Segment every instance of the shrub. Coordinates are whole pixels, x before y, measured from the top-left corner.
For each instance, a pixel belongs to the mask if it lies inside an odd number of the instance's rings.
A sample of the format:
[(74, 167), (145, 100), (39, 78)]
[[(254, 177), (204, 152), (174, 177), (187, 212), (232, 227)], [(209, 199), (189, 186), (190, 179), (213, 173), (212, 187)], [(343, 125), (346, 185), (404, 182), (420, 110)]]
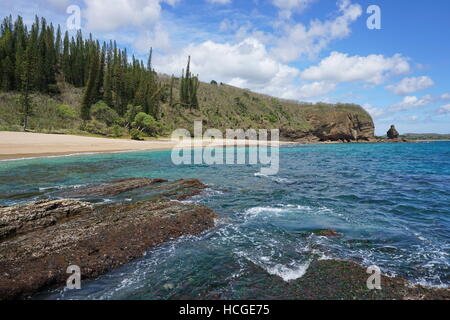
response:
[(107, 104), (102, 101), (98, 102), (92, 106), (90, 111), (91, 117), (98, 121), (105, 123), (107, 126), (111, 126), (115, 124), (119, 119), (120, 118), (116, 111), (110, 108)]
[(136, 116), (132, 126), (137, 129), (148, 134), (150, 136), (156, 136), (160, 127), (158, 122), (150, 115), (143, 112), (139, 112)]
[(211, 82), (212, 85), (218, 86), (218, 85), (217, 81), (213, 80)]
[(108, 135), (108, 133), (109, 133), (107, 125), (96, 120), (92, 120), (84, 123), (80, 128), (83, 132), (84, 131), (94, 134), (104, 135)]
[(118, 125), (115, 125), (109, 128), (108, 129), (108, 134), (109, 136), (117, 138), (123, 136), (124, 134), (124, 129)]
[(140, 106), (128, 105), (127, 110), (124, 117), (124, 122), (129, 126), (131, 126), (134, 121), (136, 116), (140, 113), (144, 111), (143, 110), (142, 106)]
[(65, 119), (72, 120), (77, 118), (77, 113), (74, 109), (69, 106), (65, 104), (57, 104), (55, 107), (57, 111), (58, 116), (63, 119)]
[(137, 129), (133, 128), (132, 130), (131, 128), (130, 135), (132, 140), (136, 140), (141, 141), (143, 140), (143, 135), (141, 131)]

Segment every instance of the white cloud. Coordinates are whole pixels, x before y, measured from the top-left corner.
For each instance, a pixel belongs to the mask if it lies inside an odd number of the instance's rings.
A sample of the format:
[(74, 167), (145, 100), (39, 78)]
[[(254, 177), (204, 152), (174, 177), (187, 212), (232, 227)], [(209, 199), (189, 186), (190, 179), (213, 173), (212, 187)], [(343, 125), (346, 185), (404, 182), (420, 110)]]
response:
[(407, 117), (406, 120), (409, 121), (415, 121), (419, 120), (419, 116), (415, 115), (414, 115)]
[(436, 113), (439, 114), (450, 114), (450, 104), (446, 104), (448, 105), (445, 105), (436, 110)]
[(350, 24), (356, 21), (362, 15), (362, 7), (358, 4), (353, 4), (348, 0), (338, 0), (339, 10), (339, 14), (336, 18), (324, 21), (317, 20), (312, 20), (308, 27), (301, 23), (295, 24), (285, 24), (282, 34), (276, 42), (276, 45), (272, 53), (284, 62), (289, 62), (297, 60), (300, 56), (305, 55), (312, 57), (316, 56), (319, 52), (326, 48), (332, 41), (344, 38), (351, 34)]
[(84, 15), (87, 20), (87, 26), (90, 30), (99, 31), (112, 31), (122, 27), (131, 26), (139, 27), (146, 26), (150, 26), (155, 24), (159, 21), (161, 13), (161, 3), (165, 2), (171, 5), (175, 4), (178, 0), (84, 0), (86, 5)]
[(69, 0), (47, 0), (51, 6), (52, 6), (58, 9), (66, 9), (70, 4)]
[(444, 93), (446, 94), (443, 94), (440, 96), (441, 100), (450, 100), (450, 94), (448, 93)]
[(421, 98), (419, 98), (415, 96), (408, 96), (404, 97), (402, 101), (389, 107), (389, 111), (394, 112), (404, 111), (408, 110), (419, 109), (426, 106), (430, 105), (433, 101), (433, 97), (430, 95), (426, 95)]
[(418, 77), (405, 78), (398, 83), (399, 84), (387, 86), (387, 90), (388, 89), (398, 95), (405, 95), (409, 94), (426, 89), (434, 85), (434, 81), (430, 77), (426, 76)]
[(134, 43), (134, 46), (137, 51), (141, 53), (147, 53), (150, 47), (156, 48), (164, 50), (170, 49), (170, 35), (166, 30), (160, 23), (156, 23), (153, 29), (141, 32), (136, 39)]
[(200, 75), (201, 80), (208, 82), (214, 80), (242, 88), (247, 88), (259, 92), (287, 99), (307, 99), (323, 95), (335, 89), (336, 85), (330, 82), (320, 81), (298, 85), (294, 84), (300, 73), (299, 70), (277, 61), (270, 56), (265, 47), (260, 41), (254, 38), (248, 38), (235, 44), (207, 41), (196, 45), (192, 45), (172, 55), (156, 56), (155, 61), (158, 70), (165, 73), (179, 75), (186, 65), (187, 57), (191, 55), (191, 69), (193, 73)]
[(292, 92), (295, 97), (294, 99), (308, 99), (322, 96), (332, 91), (336, 88), (336, 84), (331, 82), (321, 81), (318, 81), (314, 82), (302, 85), (298, 88), (295, 88), (296, 92)]
[(361, 56), (351, 56), (337, 52), (332, 52), (330, 56), (322, 60), (317, 66), (313, 66), (303, 71), (301, 75), (303, 79), (307, 80), (320, 81), (326, 80), (340, 83), (345, 82), (361, 81), (374, 84), (380, 84), (385, 81), (388, 77), (400, 75), (409, 72), (410, 68), (408, 59), (399, 54), (387, 58), (382, 55), (370, 55), (365, 57)]
[(370, 104), (364, 104), (363, 107), (373, 118), (377, 118), (385, 114), (387, 112), (383, 109), (374, 107)]
[(287, 19), (291, 17), (293, 12), (301, 12), (309, 6), (312, 2), (317, 1), (315, 0), (272, 0), (273, 5), (280, 9), (280, 17), (285, 18)]

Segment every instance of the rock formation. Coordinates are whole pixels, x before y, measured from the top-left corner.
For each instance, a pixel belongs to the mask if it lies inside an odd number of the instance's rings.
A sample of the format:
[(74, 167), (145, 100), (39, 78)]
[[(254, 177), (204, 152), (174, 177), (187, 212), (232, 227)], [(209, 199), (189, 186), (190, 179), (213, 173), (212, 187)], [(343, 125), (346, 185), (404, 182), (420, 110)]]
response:
[(399, 134), (394, 125), (391, 125), (391, 127), (389, 131), (388, 130), (387, 135), (388, 139), (394, 140), (392, 139), (398, 139), (400, 135)]
[[(66, 272), (68, 266), (75, 265), (80, 267), (83, 280), (93, 278), (105, 273), (143, 255), (148, 249), (171, 239), (186, 235), (196, 235), (214, 226), (217, 214), (207, 207), (170, 200), (171, 199), (185, 199), (202, 191), (206, 186), (196, 179), (190, 179), (165, 184), (145, 182), (146, 187), (138, 190), (151, 194), (150, 198), (143, 201), (92, 206), (90, 203), (74, 200), (43, 201), (11, 207), (0, 208), (0, 276), (0, 299), (26, 298), (30, 295), (46, 288), (64, 285), (69, 275)], [(103, 191), (108, 194), (116, 194), (119, 190), (124, 191), (123, 184), (116, 182), (104, 185)], [(97, 190), (97, 194), (101, 193), (100, 189), (88, 188), (84, 190)], [(78, 196), (85, 195), (79, 190)], [(118, 186), (116, 192), (112, 185)]]
[(281, 129), (280, 133), (282, 137), (291, 140), (303, 142), (321, 142), (325, 141), (346, 142), (366, 142), (373, 141), (375, 128), (372, 118), (359, 106), (347, 106), (342, 108), (338, 107), (326, 107), (330, 110), (321, 110), (321, 112), (316, 109), (312, 109), (309, 111), (303, 111), (305, 119), (308, 123), (308, 127), (304, 129), (294, 130)]
[(167, 182), (167, 180), (161, 179), (135, 178), (128, 179), (123, 179), (110, 182), (103, 184), (97, 186), (77, 189), (71, 192), (67, 192), (62, 195), (73, 197), (84, 196), (112, 196), (132, 190), (139, 188), (160, 183)]
[(89, 214), (93, 212), (93, 208), (91, 204), (74, 200), (57, 200), (55, 201), (41, 201), (19, 206), (0, 208), (0, 241), (5, 239), (5, 238), (22, 234), (45, 228), (80, 215)]
[[(208, 299), (240, 299), (247, 300), (256, 299), (269, 300), (273, 299), (296, 300), (450, 300), (450, 288), (433, 288), (412, 284), (404, 279), (397, 277), (389, 277), (381, 274), (381, 284), (382, 290), (368, 290), (367, 285), (368, 274), (367, 268), (350, 261), (334, 260), (314, 260), (309, 265), (305, 274), (298, 279), (286, 282), (277, 275), (268, 274), (266, 270), (252, 263), (248, 266), (249, 270), (238, 277), (246, 277), (250, 272), (253, 277), (265, 279), (258, 283), (257, 291), (252, 287), (244, 288), (240, 287), (239, 296), (234, 296), (233, 292), (213, 293), (199, 298)], [(234, 278), (223, 287), (232, 287), (238, 280)]]

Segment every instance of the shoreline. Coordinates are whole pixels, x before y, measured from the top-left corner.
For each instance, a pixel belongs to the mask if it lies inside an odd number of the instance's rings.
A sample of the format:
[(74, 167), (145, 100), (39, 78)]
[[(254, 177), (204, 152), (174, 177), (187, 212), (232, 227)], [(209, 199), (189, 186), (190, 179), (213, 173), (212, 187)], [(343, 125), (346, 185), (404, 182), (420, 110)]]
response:
[[(27, 160), (43, 158), (50, 158), (93, 155), (100, 154), (128, 153), (144, 151), (163, 151), (170, 150), (178, 144), (169, 138), (161, 138), (142, 141), (138, 141), (126, 139), (118, 139), (57, 134), (18, 132), (0, 131), (0, 162)], [(235, 143), (239, 147), (257, 145), (258, 141), (248, 140), (236, 140), (232, 141), (225, 139), (221, 139), (211, 143), (203, 143), (201, 147), (213, 147)], [(335, 144), (340, 144), (344, 142), (336, 141), (312, 142), (300, 141), (279, 141), (280, 146), (287, 145)], [(414, 140), (403, 143), (448, 142), (449, 140)], [(364, 141), (356, 142), (348, 142), (350, 143), (364, 144), (383, 143), (396, 143), (389, 141)], [(192, 143), (195, 143), (196, 139), (192, 139)]]
[[(124, 139), (118, 139), (91, 137), (71, 135), (15, 132), (0, 131), (0, 162), (7, 161), (15, 161), (40, 158), (46, 158), (72, 156), (79, 156), (99, 154), (126, 153), (144, 151), (163, 151), (171, 149), (180, 144), (168, 138), (162, 138), (150, 140), (139, 141)], [(257, 145), (258, 141), (250, 140), (235, 140), (219, 139), (213, 142), (203, 142), (202, 147), (212, 147), (234, 143), (238, 146), (253, 146)], [(280, 141), (280, 145), (295, 144), (294, 142)], [(194, 144), (194, 148), (197, 147), (195, 138), (190, 141)]]

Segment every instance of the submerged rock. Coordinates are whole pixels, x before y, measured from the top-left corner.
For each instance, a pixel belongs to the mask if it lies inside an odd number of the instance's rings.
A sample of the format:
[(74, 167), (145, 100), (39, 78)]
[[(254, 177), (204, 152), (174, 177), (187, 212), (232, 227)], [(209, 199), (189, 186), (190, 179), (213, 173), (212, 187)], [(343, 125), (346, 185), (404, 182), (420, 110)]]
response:
[[(141, 256), (149, 249), (166, 241), (185, 235), (196, 235), (214, 226), (214, 222), (217, 214), (207, 207), (173, 201), (159, 197), (155, 199), (132, 203), (118, 203), (92, 207), (89, 203), (72, 200), (46, 201), (3, 209), (11, 213), (3, 220), (6, 230), (8, 226), (21, 232), (11, 232), (0, 244), (0, 299), (10, 299), (23, 298), (49, 287), (63, 286), (69, 276), (66, 271), (69, 266), (76, 265), (80, 267), (82, 280), (94, 278)], [(185, 199), (190, 194), (196, 194), (203, 183), (188, 179), (184, 184), (181, 180), (172, 184), (171, 194)]]
[(333, 237), (340, 236), (341, 234), (335, 230), (331, 229), (326, 229), (328, 230), (320, 230), (316, 232), (316, 235), (326, 237)]

